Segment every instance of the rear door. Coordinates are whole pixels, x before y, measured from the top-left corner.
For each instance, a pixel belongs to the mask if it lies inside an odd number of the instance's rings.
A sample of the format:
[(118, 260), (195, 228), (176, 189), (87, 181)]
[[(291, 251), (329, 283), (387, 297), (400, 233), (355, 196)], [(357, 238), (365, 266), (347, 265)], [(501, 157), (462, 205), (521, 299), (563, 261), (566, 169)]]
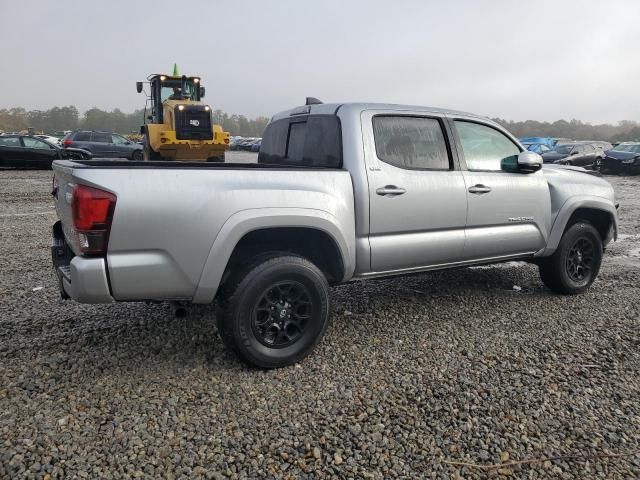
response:
[(18, 136), (0, 135), (0, 165), (7, 166), (17, 166), (25, 164), (25, 150)]
[(444, 118), (418, 112), (414, 114), (380, 110), (366, 111), (361, 114), (366, 161), (369, 183), (371, 270), (377, 272), (418, 269), (459, 261), (463, 251), (467, 204), (464, 180), (461, 172), (455, 164)]
[(551, 208), (549, 189), (542, 170), (532, 173), (520, 173), (508, 172), (501, 169), (501, 159), (519, 155), (521, 149), (514, 139), (494, 125), (486, 124), (475, 119), (455, 119), (451, 125), (455, 133), (457, 149), (466, 168), (463, 172), (468, 204), (464, 253), (464, 260), (479, 260), (531, 254), (543, 248), (548, 237)]
[(115, 149), (112, 143), (111, 135), (107, 133), (97, 132), (92, 132), (91, 137), (91, 149), (94, 154), (94, 157), (111, 158), (115, 157), (116, 155)]

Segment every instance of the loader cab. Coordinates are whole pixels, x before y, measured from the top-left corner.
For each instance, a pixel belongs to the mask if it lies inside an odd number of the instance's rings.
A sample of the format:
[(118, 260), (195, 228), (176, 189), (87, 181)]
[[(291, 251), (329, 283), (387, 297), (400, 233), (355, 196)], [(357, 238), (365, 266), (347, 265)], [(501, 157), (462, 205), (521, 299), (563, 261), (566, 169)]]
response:
[(147, 118), (151, 123), (160, 124), (164, 122), (164, 116), (163, 105), (165, 101), (176, 100), (186, 103), (193, 102), (199, 102), (204, 97), (205, 89), (200, 83), (200, 77), (172, 76), (161, 74), (155, 74), (148, 77), (150, 88), (151, 111), (150, 118)]

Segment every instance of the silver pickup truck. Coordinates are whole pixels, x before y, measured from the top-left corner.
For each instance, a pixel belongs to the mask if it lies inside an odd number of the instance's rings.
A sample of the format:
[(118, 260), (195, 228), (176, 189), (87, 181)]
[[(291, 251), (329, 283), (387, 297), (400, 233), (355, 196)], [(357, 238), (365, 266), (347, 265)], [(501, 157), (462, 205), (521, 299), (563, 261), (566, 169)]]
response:
[(213, 311), (223, 342), (247, 362), (265, 369), (287, 365), (304, 358), (323, 336), (329, 321), (329, 285), (364, 279), (520, 259), (539, 265), (542, 281), (554, 292), (571, 295), (589, 288), (598, 273), (605, 246), (617, 236), (617, 214), (613, 188), (601, 178), (565, 167), (542, 167), (541, 157), (525, 150), (505, 129), (485, 118), (466, 113), (423, 107), (376, 104), (323, 104), (313, 100), (303, 106), (275, 115), (265, 130), (257, 164), (112, 161), (55, 161), (53, 190), (59, 220), (53, 227), (53, 261), (63, 297), (86, 303), (154, 301), (218, 305)]

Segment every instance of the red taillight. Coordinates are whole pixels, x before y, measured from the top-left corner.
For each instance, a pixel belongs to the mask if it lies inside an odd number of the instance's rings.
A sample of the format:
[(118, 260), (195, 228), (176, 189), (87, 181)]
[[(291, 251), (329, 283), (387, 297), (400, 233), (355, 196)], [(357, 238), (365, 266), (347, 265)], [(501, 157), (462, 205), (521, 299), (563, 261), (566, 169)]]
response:
[(111, 193), (96, 188), (83, 185), (76, 185), (73, 191), (72, 202), (72, 209), (74, 226), (78, 235), (79, 245), (83, 254), (100, 255), (106, 253), (110, 228), (117, 197)]
[(71, 146), (73, 143), (73, 141), (69, 139), (66, 139), (63, 141), (63, 145), (66, 147)]

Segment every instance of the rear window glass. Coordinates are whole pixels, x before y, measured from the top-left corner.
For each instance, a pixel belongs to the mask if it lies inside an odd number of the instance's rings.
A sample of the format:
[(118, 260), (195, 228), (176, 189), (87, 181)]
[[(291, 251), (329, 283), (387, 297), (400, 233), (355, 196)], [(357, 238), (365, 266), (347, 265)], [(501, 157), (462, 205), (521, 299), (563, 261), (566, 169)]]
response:
[(403, 116), (375, 116), (373, 120), (373, 129), (377, 156), (384, 162), (397, 167), (407, 169), (415, 169), (448, 170), (450, 166), (449, 156), (440, 120), (430, 118)]
[(107, 143), (111, 143), (111, 135), (104, 133), (100, 133), (94, 132), (92, 135), (92, 141), (94, 142)]
[(0, 136), (0, 146), (13, 147), (21, 147), (20, 141), (18, 137), (8, 137)]
[(89, 132), (77, 132), (73, 138), (74, 141), (90, 141), (91, 139), (91, 133)]
[(269, 124), (264, 133), (257, 163), (264, 163), (315, 167), (342, 168), (342, 150), (341, 129), (339, 119), (332, 115), (312, 115), (278, 120)]

